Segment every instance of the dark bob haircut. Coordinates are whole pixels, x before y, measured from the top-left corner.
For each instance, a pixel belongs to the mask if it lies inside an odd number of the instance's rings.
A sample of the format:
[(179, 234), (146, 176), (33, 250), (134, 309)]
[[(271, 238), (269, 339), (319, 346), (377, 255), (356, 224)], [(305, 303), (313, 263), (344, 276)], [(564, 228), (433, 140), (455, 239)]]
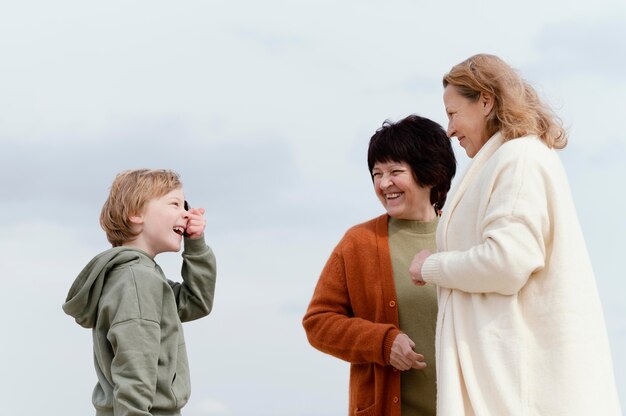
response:
[(376, 163), (395, 162), (405, 162), (411, 167), (416, 181), (420, 186), (432, 186), (430, 200), (436, 211), (440, 211), (443, 207), (453, 178), (456, 172), (456, 161), (449, 138), (443, 128), (435, 122), (429, 119), (415, 115), (411, 115), (395, 123), (387, 120), (383, 124), (370, 139), (368, 153), (368, 167), (371, 174)]

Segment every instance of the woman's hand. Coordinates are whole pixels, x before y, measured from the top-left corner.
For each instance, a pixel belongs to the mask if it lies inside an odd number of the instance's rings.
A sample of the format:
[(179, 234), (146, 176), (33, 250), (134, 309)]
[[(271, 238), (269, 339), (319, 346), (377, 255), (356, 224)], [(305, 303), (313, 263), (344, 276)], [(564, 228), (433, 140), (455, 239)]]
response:
[(422, 369), (426, 367), (426, 363), (424, 361), (424, 356), (415, 352), (413, 349), (415, 347), (415, 343), (404, 333), (400, 333), (395, 339), (392, 345), (390, 356), (390, 364), (395, 368), (402, 371), (408, 370), (411, 368), (418, 369)]
[(417, 253), (414, 257), (409, 268), (409, 272), (412, 280), (415, 285), (422, 286), (426, 284), (426, 283), (423, 279), (421, 271), (423, 265), (425, 261), (432, 253), (429, 250), (425, 249)]

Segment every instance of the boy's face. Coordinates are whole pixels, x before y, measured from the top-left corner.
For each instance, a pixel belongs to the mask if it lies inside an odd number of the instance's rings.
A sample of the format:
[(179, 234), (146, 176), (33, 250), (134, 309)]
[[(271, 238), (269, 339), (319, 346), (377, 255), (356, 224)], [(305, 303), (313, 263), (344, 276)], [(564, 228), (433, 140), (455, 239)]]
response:
[(136, 240), (134, 240), (132, 245), (136, 246), (144, 251), (153, 257), (160, 253), (167, 252), (177, 252), (181, 249), (182, 235), (186, 228), (189, 217), (189, 213), (184, 208), (184, 195), (181, 188), (172, 191), (161, 197), (152, 199), (147, 202), (143, 213), (136, 217), (141, 225), (141, 231)]

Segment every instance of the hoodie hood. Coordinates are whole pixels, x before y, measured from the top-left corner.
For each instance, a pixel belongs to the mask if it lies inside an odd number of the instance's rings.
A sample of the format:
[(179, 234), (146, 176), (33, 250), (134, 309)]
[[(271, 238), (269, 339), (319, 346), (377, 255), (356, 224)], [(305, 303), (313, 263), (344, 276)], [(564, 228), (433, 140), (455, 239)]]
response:
[(63, 309), (67, 314), (75, 318), (76, 322), (80, 325), (86, 328), (93, 328), (95, 324), (97, 316), (98, 305), (105, 281), (107, 275), (110, 270), (120, 265), (130, 263), (135, 263), (144, 258), (152, 260), (147, 254), (140, 250), (127, 247), (115, 247), (99, 254), (90, 261), (78, 275), (68, 293)]

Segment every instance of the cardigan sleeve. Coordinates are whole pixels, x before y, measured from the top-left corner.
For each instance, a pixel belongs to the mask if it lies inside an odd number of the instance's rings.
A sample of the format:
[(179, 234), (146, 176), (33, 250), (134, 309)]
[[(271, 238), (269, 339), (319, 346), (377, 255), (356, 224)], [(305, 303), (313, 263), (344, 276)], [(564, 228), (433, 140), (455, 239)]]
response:
[[(363, 363), (376, 363), (382, 365), (389, 365), (391, 347), (396, 337), (400, 332), (395, 325), (387, 323), (378, 323), (366, 318), (354, 316), (352, 300), (364, 295), (359, 292), (351, 293), (348, 287), (348, 278), (343, 257), (340, 251), (335, 249), (325, 266), (322, 272), (307, 311), (303, 319), (303, 323), (308, 339), (312, 346), (321, 351), (354, 364)], [(369, 305), (369, 309), (374, 309), (374, 305)]]
[[(503, 160), (487, 179), (483, 176), (481, 186), (489, 190), (482, 195), (463, 195), (480, 207), (477, 213), (484, 213), (478, 220), (480, 241), (466, 250), (451, 251), (436, 253), (427, 258), (422, 268), (424, 280), (448, 289), (456, 289), (472, 293), (497, 293), (510, 296), (521, 290), (533, 273), (545, 267), (546, 255), (551, 239), (550, 230), (550, 211), (552, 206), (550, 186), (554, 166), (545, 155), (548, 149), (537, 150), (526, 146), (515, 146), (516, 154)], [(448, 233), (455, 232), (449, 228)]]

